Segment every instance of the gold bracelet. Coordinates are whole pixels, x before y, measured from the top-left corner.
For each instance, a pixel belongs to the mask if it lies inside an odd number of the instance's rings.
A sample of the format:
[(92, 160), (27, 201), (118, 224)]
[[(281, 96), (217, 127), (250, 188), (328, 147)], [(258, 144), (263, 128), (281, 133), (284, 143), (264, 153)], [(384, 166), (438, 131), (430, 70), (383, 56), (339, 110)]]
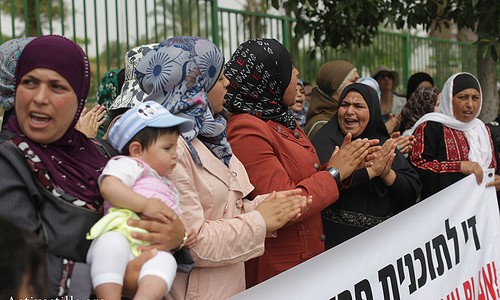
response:
[(188, 233), (186, 230), (185, 233), (181, 243), (179, 246), (171, 250), (174, 252), (181, 250), (185, 247), (188, 239)]

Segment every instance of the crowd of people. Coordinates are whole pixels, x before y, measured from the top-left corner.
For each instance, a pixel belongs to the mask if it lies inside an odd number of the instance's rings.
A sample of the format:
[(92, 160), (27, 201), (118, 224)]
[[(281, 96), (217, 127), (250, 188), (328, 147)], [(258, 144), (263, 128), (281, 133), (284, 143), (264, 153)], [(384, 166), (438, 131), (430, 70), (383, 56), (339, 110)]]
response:
[(63, 36), (47, 35), (42, 37), (13, 39), (0, 45), (0, 104), (5, 111), (0, 138), (0, 167), (4, 175), (0, 183), (0, 235), (7, 243), (0, 252), (1, 281), (0, 294), (3, 298), (58, 297), (113, 299), (225, 299), (266, 280), (356, 236), (473, 173), (480, 185), (485, 169), (494, 169), (496, 176), (485, 185), (500, 191), (499, 137), (478, 118), (483, 101), (480, 83), (472, 74), (463, 72), (451, 75), (440, 92), (429, 74), (420, 72), (410, 77), (406, 98), (395, 94), (399, 74), (384, 65), (362, 79), (353, 63), (340, 60), (327, 62), (320, 68), (315, 85), (302, 81), (287, 49), (275, 39), (261, 38), (244, 41), (226, 62), (218, 46), (203, 37), (178, 36), (128, 50), (123, 69), (108, 70), (99, 83), (96, 106), (86, 109), (91, 71), (87, 56), (79, 45)]

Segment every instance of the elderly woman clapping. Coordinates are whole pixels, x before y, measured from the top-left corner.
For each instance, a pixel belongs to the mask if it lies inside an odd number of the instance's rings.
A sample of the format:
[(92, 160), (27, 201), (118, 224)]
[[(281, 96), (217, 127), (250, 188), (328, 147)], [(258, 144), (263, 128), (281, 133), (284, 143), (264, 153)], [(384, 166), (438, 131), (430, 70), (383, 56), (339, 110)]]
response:
[(321, 162), (326, 162), (336, 147), (341, 145), (347, 134), (352, 134), (353, 139), (366, 138), (380, 140), (381, 149), (375, 153), (371, 166), (364, 168), (359, 168), (348, 178), (343, 180), (339, 200), (322, 211), (323, 225), (326, 237), (326, 247), (331, 248), (378, 224), (415, 203), (421, 189), (421, 185), (417, 175), (403, 156), (396, 148), (394, 140), (390, 138), (382, 118), (377, 93), (370, 87), (360, 83), (353, 83), (344, 90), (340, 98), (338, 111), (325, 126), (324, 125), (312, 140)]

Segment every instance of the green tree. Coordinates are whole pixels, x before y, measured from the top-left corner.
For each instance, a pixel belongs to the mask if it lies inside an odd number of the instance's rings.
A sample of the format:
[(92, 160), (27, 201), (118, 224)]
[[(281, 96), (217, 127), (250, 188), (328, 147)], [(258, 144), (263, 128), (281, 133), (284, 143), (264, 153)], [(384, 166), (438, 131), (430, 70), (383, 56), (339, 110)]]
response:
[(498, 18), (500, 6), (493, 0), (420, 0), (416, 1), (380, 0), (353, 0), (349, 1), (335, 0), (289, 0), (282, 3), (278, 0), (270, 0), (275, 8), (288, 5), (297, 7), (298, 13), (298, 23), (294, 31), (299, 35), (311, 34), (316, 45), (315, 50), (328, 48), (325, 46), (349, 48), (353, 45), (369, 45), (376, 34), (380, 25), (394, 26), (398, 29), (412, 29), (422, 25), (426, 31), (443, 23), (446, 27), (451, 22), (456, 23), (459, 29), (467, 27), (471, 29), (478, 35), (477, 50), (477, 74), (482, 86), (484, 103), (481, 118), (485, 121), (489, 121), (497, 116), (499, 103), (496, 87), (496, 65), (500, 52), (500, 23)]
[(35, 36), (42, 35), (44, 30), (48, 29), (50, 23), (49, 20), (60, 18), (67, 13), (67, 9), (64, 6), (64, 1), (62, 7), (59, 1), (47, 0), (24, 0), (20, 1), (6, 0), (0, 0), (0, 8), (2, 12), (10, 15), (11, 13), (20, 22), (17, 24), (23, 24), (25, 25), (21, 35), (30, 36)]
[(485, 121), (490, 121), (498, 116), (499, 106), (499, 102), (498, 93), (496, 85), (497, 79), (497, 69), (496, 65), (499, 59), (500, 53), (500, 22), (498, 17), (500, 13), (500, 7), (497, 0), (436, 0), (432, 1), (420, 1), (404, 3), (392, 10), (391, 15), (395, 16), (395, 22), (399, 28), (406, 26), (413, 28), (422, 25), (425, 29), (429, 30), (434, 27), (438, 26), (442, 23), (447, 27), (452, 22), (456, 24), (459, 30), (466, 28), (470, 29), (478, 35), (476, 56), (477, 64), (477, 76), (481, 84), (483, 95), (483, 104), (480, 118)]

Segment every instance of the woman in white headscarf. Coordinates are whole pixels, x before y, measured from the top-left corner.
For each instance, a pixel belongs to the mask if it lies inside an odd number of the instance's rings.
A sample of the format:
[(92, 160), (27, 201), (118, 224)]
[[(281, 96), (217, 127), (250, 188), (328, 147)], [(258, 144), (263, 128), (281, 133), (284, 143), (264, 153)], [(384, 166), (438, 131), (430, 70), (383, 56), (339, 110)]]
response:
[[(437, 112), (424, 115), (412, 128), (415, 138), (415, 145), (410, 160), (412, 164), (419, 174), (422, 182), (422, 189), (421, 198), (424, 199), (467, 176), (471, 174), (475, 174), (478, 184), (482, 182), (483, 171), (489, 168), (495, 169), (495, 173), (498, 174), (498, 165), (496, 153), (494, 149), (489, 130), (482, 121), (477, 118), (481, 110), (482, 102), (482, 93), (479, 81), (472, 75), (468, 73), (458, 73), (451, 76), (446, 82), (443, 88), (440, 105)], [(494, 181), (487, 184), (487, 186), (495, 186), (498, 192), (500, 188), (500, 176), (496, 175)]]

